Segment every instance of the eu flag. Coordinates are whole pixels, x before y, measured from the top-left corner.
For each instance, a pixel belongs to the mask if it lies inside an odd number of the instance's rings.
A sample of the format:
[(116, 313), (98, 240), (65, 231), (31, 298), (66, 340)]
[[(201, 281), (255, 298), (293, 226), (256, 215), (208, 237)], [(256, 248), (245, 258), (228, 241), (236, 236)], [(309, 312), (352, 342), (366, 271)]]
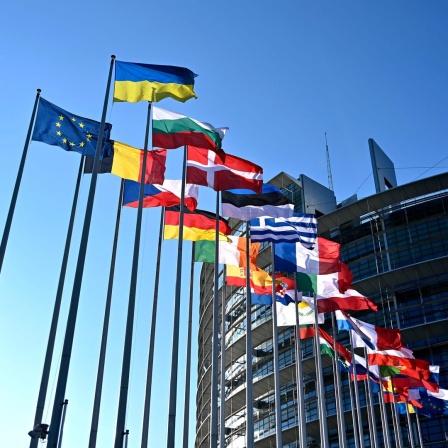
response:
[[(46, 100), (40, 97), (37, 115), (32, 136), (32, 140), (42, 142), (51, 145), (58, 146), (67, 151), (74, 151), (86, 156), (94, 157), (95, 155), (100, 127), (100, 123), (93, 120), (78, 116), (62, 109)], [(110, 147), (110, 134), (112, 127), (110, 123), (105, 123), (103, 139), (103, 155), (109, 155)]]

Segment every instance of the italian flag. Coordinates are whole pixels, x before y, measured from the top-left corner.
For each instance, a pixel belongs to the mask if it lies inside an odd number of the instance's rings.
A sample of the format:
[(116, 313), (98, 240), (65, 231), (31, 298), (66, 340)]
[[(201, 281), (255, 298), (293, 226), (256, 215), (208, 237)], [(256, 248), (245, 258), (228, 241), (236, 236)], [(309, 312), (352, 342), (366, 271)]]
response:
[(176, 113), (159, 108), (153, 106), (152, 127), (152, 146), (167, 149), (175, 149), (182, 146), (191, 145), (206, 149), (212, 150), (220, 154), (224, 154), (221, 148), (223, 139), (227, 128), (214, 128), (211, 124), (202, 122)]

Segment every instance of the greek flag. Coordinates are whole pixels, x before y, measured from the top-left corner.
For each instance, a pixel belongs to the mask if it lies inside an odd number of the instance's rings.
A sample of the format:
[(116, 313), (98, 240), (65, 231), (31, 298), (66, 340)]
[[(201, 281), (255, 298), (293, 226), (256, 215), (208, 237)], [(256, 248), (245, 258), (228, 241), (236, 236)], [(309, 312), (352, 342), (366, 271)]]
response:
[(250, 230), (251, 240), (260, 242), (263, 241), (278, 243), (295, 243), (300, 242), (306, 249), (312, 249), (316, 243), (317, 233), (317, 220), (315, 214), (300, 214), (294, 213), (292, 217), (288, 218), (257, 218), (250, 220)]

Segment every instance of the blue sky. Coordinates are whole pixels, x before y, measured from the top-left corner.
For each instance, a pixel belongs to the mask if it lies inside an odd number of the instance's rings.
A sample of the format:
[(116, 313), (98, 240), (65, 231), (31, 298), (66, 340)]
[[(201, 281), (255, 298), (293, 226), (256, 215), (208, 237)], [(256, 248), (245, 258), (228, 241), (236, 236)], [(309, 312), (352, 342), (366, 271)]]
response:
[[(185, 66), (197, 73), (195, 90), (199, 98), (183, 104), (166, 99), (157, 106), (229, 129), (224, 141), (224, 150), (264, 166), (265, 181), (283, 170), (296, 177), (302, 173), (327, 186), (325, 136), (327, 132), (335, 194), (339, 202), (357, 192), (360, 198), (374, 193), (367, 139), (373, 137), (395, 163), (399, 184), (446, 171), (448, 164), (446, 148), (448, 53), (448, 6), (445, 0), (360, 2), (306, 1), (204, 3), (200, 2), (95, 2), (57, 3), (44, 0), (38, 3), (29, 1), (4, 4), (0, 40), (2, 100), (0, 104), (1, 165), (0, 228), (4, 226), (37, 88), (42, 89), (42, 97), (77, 115), (100, 120), (111, 53), (119, 60)], [(26, 446), (33, 420), (79, 159), (79, 155), (33, 141), (30, 147), (0, 281), (0, 352), (3, 361), (0, 373), (0, 418), (11, 446)], [(90, 424), (118, 192), (120, 180), (112, 175), (103, 175), (98, 184), (66, 396), (69, 403), (64, 434), (64, 448), (87, 446)], [(144, 211), (127, 426), (130, 431), (129, 448), (139, 447), (160, 210)], [(111, 446), (114, 439), (136, 211), (123, 209), (98, 441), (98, 447)], [(168, 241), (163, 244), (150, 440), (151, 446), (164, 446), (166, 440), (176, 250), (177, 241)], [(106, 120), (113, 124), (112, 138), (134, 146), (143, 146), (147, 104), (110, 104)], [(45, 417), (47, 423), (51, 414), (50, 393), (54, 393), (57, 363), (60, 355), (89, 183), (84, 177), (70, 258)], [(182, 427), (186, 322), (189, 276), (186, 269), (182, 284), (182, 300), (177, 429), (179, 437)], [(169, 151), (166, 178), (180, 178), (181, 151)], [(196, 358), (194, 354), (191, 418), (191, 447), (195, 432)], [(201, 186), (199, 208), (214, 210), (214, 195)], [(189, 266), (190, 242), (184, 244), (184, 267)], [(198, 299), (195, 295), (194, 327), (198, 322)], [(199, 291), (199, 264), (194, 288)]]

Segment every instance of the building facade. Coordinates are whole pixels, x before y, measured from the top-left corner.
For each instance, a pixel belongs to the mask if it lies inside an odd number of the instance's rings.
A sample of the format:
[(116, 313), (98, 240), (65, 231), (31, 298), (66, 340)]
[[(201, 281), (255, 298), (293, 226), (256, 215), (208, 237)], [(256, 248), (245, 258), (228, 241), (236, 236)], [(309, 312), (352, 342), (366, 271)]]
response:
[[(404, 345), (414, 351), (414, 356), (440, 366), (439, 387), (448, 389), (448, 254), (448, 173), (435, 176), (387, 189), (363, 199), (351, 198), (337, 206), (334, 192), (301, 174), (298, 179), (281, 172), (270, 183), (280, 188), (294, 203), (296, 212), (315, 213), (318, 218), (318, 235), (341, 244), (341, 260), (348, 265), (354, 276), (353, 288), (365, 295), (378, 305), (378, 313), (356, 312), (354, 316), (378, 326), (400, 328)], [(246, 308), (244, 288), (223, 287), (223, 272), (220, 272), (219, 302), (226, 304), (220, 310), (220, 321), (224, 320), (225, 336), (225, 424), (225, 444), (219, 445), (237, 448), (246, 447)], [(252, 347), (254, 439), (255, 448), (276, 447), (275, 420), (272, 315), (270, 306), (252, 306)], [(212, 311), (214, 275), (214, 265), (204, 263), (201, 272), (198, 347), (198, 367), (196, 447), (210, 447), (210, 416), (212, 340)], [(299, 434), (294, 327), (278, 327), (278, 338), (283, 448), (298, 447)], [(320, 438), (313, 339), (301, 340), (302, 369), (304, 385), (303, 396), (306, 419), (307, 447), (320, 447)], [(331, 358), (323, 355), (323, 363), (325, 403), (329, 444), (333, 448), (339, 446), (336, 412), (334, 373)], [(448, 446), (448, 417), (427, 418), (420, 416), (419, 421), (425, 447), (440, 448)], [(341, 388), (348, 448), (355, 446), (348, 375), (343, 372)], [(363, 382), (359, 382), (363, 426), (364, 446), (373, 446), (369, 432), (369, 418), (380, 422), (378, 396), (373, 395), (375, 415), (369, 417), (366, 401), (367, 397)], [(416, 420), (409, 426), (405, 416), (400, 416), (400, 430), (403, 447), (410, 446), (409, 430), (418, 447)], [(258, 263), (260, 267), (270, 270), (270, 246), (262, 243)], [(245, 223), (233, 221), (234, 233), (245, 236)], [(347, 332), (339, 332), (336, 336), (339, 342), (350, 349)], [(394, 428), (390, 419), (391, 446), (397, 446)], [(384, 447), (382, 431), (376, 432), (377, 446)], [(331, 318), (322, 325), (331, 334)]]

